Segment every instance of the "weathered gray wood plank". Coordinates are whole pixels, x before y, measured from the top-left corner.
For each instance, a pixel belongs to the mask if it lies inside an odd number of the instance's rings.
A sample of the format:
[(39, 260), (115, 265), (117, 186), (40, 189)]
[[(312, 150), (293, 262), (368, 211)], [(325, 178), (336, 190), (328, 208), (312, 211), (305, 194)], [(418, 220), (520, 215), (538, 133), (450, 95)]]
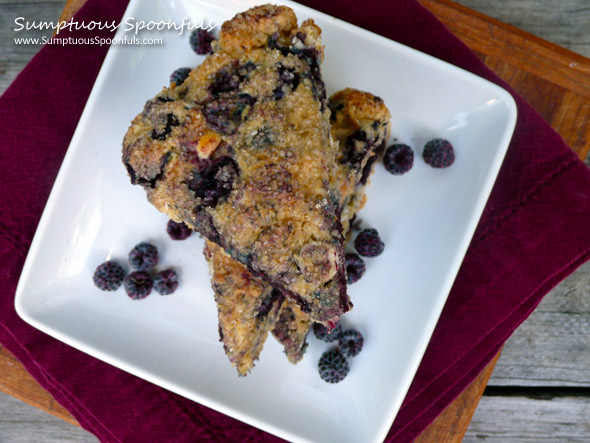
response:
[(558, 397), (551, 399), (533, 399), (525, 397), (489, 397), (483, 396), (464, 438), (464, 443), (485, 441), (490, 442), (508, 442), (512, 443), (525, 442), (590, 442), (590, 402), (588, 398), (566, 397)]
[(66, 442), (89, 443), (95, 443), (99, 440), (93, 435), (82, 429), (74, 426), (35, 407), (27, 404), (0, 391), (0, 443), (61, 443)]
[(534, 312), (520, 327), (507, 342), (490, 380), (489, 385), (554, 386), (590, 386), (590, 263), (586, 263), (549, 293)]
[(521, 29), (532, 34), (586, 56), (590, 58), (590, 2), (586, 0), (506, 0), (502, 1), (484, 0), (453, 0), (458, 3)]

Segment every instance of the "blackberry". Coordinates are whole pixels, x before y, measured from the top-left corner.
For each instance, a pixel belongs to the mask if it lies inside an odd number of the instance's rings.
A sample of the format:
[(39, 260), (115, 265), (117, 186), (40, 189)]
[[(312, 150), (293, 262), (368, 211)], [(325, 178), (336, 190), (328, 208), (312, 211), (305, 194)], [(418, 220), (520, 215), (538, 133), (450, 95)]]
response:
[(392, 174), (399, 175), (406, 173), (412, 168), (414, 161), (414, 153), (410, 146), (403, 144), (393, 144), (387, 148), (383, 158), (383, 163), (386, 170)]
[(214, 73), (211, 84), (208, 88), (212, 95), (216, 97), (223, 93), (237, 91), (241, 83), (249, 77), (250, 72), (256, 69), (256, 65), (252, 62), (248, 62), (239, 66), (232, 65), (223, 67)]
[(135, 246), (130, 252), (128, 257), (131, 267), (137, 270), (141, 271), (145, 271), (149, 270), (157, 265), (159, 257), (157, 248), (153, 245), (145, 242), (142, 242)]
[(144, 271), (136, 271), (129, 274), (124, 280), (124, 285), (127, 295), (134, 300), (138, 300), (146, 298), (150, 293), (152, 289), (153, 285), (152, 279), (148, 273)]
[(233, 184), (239, 175), (239, 170), (236, 162), (231, 157), (227, 156), (221, 158), (218, 162), (203, 171), (195, 172), (188, 186), (190, 190), (194, 192), (196, 196), (201, 198), (201, 204), (205, 207), (215, 207), (219, 200), (227, 196), (233, 190)]
[(204, 29), (196, 29), (191, 32), (189, 39), (190, 46), (195, 53), (199, 55), (205, 55), (212, 52), (211, 42), (216, 39), (210, 32)]
[(337, 383), (343, 380), (348, 373), (350, 368), (347, 360), (337, 348), (335, 348), (323, 353), (319, 361), (318, 366), (320, 377), (325, 381), (329, 383)]
[(262, 320), (267, 317), (272, 309), (276, 304), (277, 301), (281, 298), (281, 294), (278, 290), (273, 288), (264, 298), (256, 309), (256, 320)]
[(339, 339), (342, 329), (340, 322), (338, 322), (334, 328), (329, 332), (324, 325), (320, 323), (315, 323), (313, 326), (314, 335), (320, 340), (327, 342), (332, 342)]
[(285, 94), (289, 89), (294, 91), (300, 83), (300, 76), (298, 73), (294, 72), (294, 68), (290, 68), (286, 67), (279, 63), (277, 69), (279, 77), (277, 83), (277, 87), (273, 91), (273, 96), (275, 100), (279, 100), (283, 98)]
[[(171, 113), (167, 113), (164, 118), (159, 119), (158, 123), (152, 131), (151, 135), (152, 139), (157, 140), (165, 140), (172, 131), (173, 128), (180, 125), (177, 117)], [(164, 163), (168, 161), (166, 155), (164, 158), (166, 159)]]
[(226, 135), (230, 135), (236, 132), (237, 128), (241, 124), (251, 111), (253, 106), (258, 99), (248, 94), (243, 93), (233, 96), (226, 96), (220, 97), (207, 103), (203, 107), (202, 112), (207, 122), (214, 129)]
[(435, 168), (445, 168), (451, 166), (455, 159), (455, 155), (453, 146), (448, 140), (442, 139), (434, 139), (429, 141), (425, 144), (422, 156), (425, 162)]
[(185, 240), (191, 235), (193, 231), (187, 225), (182, 222), (178, 223), (172, 220), (169, 220), (166, 227), (166, 231), (169, 236), (172, 240)]
[(97, 267), (93, 275), (94, 284), (100, 289), (104, 291), (115, 291), (120, 287), (125, 277), (125, 273), (122, 267), (117, 262), (111, 261), (107, 261)]
[(214, 77), (209, 87), (210, 92), (214, 96), (219, 96), (221, 93), (237, 91), (241, 82), (243, 81), (245, 77), (241, 77), (237, 69), (229, 67), (225, 67), (214, 73)]
[(347, 280), (348, 284), (356, 283), (364, 274), (366, 270), (366, 266), (362, 258), (358, 254), (354, 253), (345, 253), (345, 260), (347, 276)]
[(346, 357), (353, 357), (357, 355), (361, 352), (363, 346), (364, 340), (362, 334), (356, 330), (352, 329), (349, 329), (342, 332), (339, 339), (339, 348), (342, 354)]
[(357, 236), (354, 242), (355, 248), (360, 255), (366, 257), (374, 257), (379, 255), (383, 252), (384, 248), (384, 244), (381, 239), (376, 229), (363, 229)]
[(160, 295), (169, 295), (175, 292), (179, 284), (178, 281), (177, 274), (173, 269), (169, 269), (158, 272), (155, 276), (153, 280), (154, 288)]
[(182, 67), (177, 69), (171, 74), (170, 79), (170, 83), (174, 82), (176, 86), (178, 86), (182, 84), (191, 72), (191, 68), (186, 67)]

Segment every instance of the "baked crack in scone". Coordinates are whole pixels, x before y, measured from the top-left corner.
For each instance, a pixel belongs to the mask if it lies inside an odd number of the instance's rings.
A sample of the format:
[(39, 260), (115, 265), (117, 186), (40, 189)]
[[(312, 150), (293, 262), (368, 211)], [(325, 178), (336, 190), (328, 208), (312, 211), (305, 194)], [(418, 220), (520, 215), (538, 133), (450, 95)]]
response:
[(175, 221), (183, 222), (220, 246), (235, 259), (294, 301), (316, 321), (332, 326), (351, 306), (346, 290), (343, 235), (340, 210), (341, 190), (335, 181), (338, 150), (330, 135), (329, 111), (320, 70), (323, 53), (319, 29), (311, 19), (298, 26), (292, 9), (282, 6), (263, 5), (239, 14), (222, 26), (219, 38), (213, 45), (213, 52), (180, 86), (172, 85), (147, 102), (143, 111), (133, 121), (123, 141), (123, 160), (132, 182), (143, 186), (151, 203)]
[[(251, 274), (246, 267), (234, 260), (219, 247), (208, 240), (204, 253), (209, 262), (214, 292), (219, 314), (219, 334), (228, 358), (236, 367), (240, 375), (245, 375), (253, 367), (270, 330), (282, 345), (290, 362), (296, 363), (302, 358), (307, 346), (306, 337), (312, 324), (310, 315), (302, 311), (292, 300), (280, 298), (269, 284)], [(341, 203), (342, 225), (348, 227), (350, 221), (365, 203), (365, 187), (375, 162), (383, 150), (390, 131), (390, 114), (382, 100), (368, 93), (352, 89), (346, 89), (333, 95), (328, 102), (329, 109), (333, 109), (331, 132), (339, 147), (339, 152), (335, 179), (341, 191)]]

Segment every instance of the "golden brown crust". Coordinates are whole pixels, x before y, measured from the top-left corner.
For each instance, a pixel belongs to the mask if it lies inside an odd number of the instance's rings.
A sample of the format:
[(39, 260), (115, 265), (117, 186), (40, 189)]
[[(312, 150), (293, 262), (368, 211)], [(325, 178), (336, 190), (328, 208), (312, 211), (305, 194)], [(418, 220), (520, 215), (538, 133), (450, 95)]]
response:
[[(333, 322), (351, 307), (346, 291), (343, 238), (339, 214), (339, 189), (333, 185), (337, 148), (330, 135), (329, 111), (325, 105), (325, 90), (319, 67), (322, 51), (319, 28), (310, 19), (297, 28), (294, 14), (289, 8), (266, 5), (239, 14), (223, 26), (215, 51), (180, 84), (167, 88), (147, 103), (143, 111), (133, 122), (124, 140), (123, 159), (133, 182), (143, 186), (151, 203), (176, 221), (181, 221), (223, 247), (230, 255), (280, 289), (320, 322)], [(309, 272), (318, 266), (329, 266), (322, 272)]]
[(269, 331), (273, 329), (278, 317), (280, 305), (280, 295), (269, 285), (265, 282), (252, 276), (245, 267), (225, 253), (222, 248), (212, 242), (208, 241), (203, 252), (210, 266), (215, 299), (218, 311), (219, 333), (226, 354), (241, 376), (245, 376), (250, 371), (261, 352)]
[[(219, 310), (220, 333), (230, 360), (237, 366), (239, 374), (246, 374), (262, 349), (268, 331), (274, 327), (291, 361), (297, 361), (305, 348), (305, 329), (312, 320), (332, 324), (351, 306), (346, 294), (343, 227), (364, 203), (364, 186), (389, 132), (389, 114), (381, 100), (354, 90), (344, 90), (331, 99), (333, 133), (339, 144), (333, 142), (319, 64), (323, 57), (319, 28), (309, 19), (297, 28), (296, 17), (289, 8), (266, 5), (239, 14), (223, 26), (219, 40), (213, 45), (214, 51), (180, 86), (174, 83), (147, 102), (142, 112), (135, 118), (123, 142), (123, 160), (133, 182), (143, 186), (151, 203), (176, 221), (183, 221), (210, 240), (205, 252), (213, 271), (212, 281)], [(271, 285), (293, 299), (280, 310), (282, 297)]]
[(343, 232), (347, 233), (350, 229), (349, 222), (364, 205), (366, 201), (364, 190), (375, 164), (380, 158), (384, 150), (391, 128), (390, 120), (391, 115), (382, 99), (370, 93), (350, 88), (346, 88), (333, 94), (330, 98), (328, 104), (331, 111), (332, 137), (339, 142), (340, 146), (337, 162), (340, 166), (336, 171), (336, 181), (340, 191), (341, 199)]
[[(337, 92), (330, 97), (331, 108), (343, 104), (341, 112), (337, 114), (337, 118), (346, 118), (346, 120), (338, 123), (337, 126), (338, 131), (345, 131), (351, 133), (360, 128), (366, 128), (371, 126), (374, 121), (387, 122), (391, 119), (391, 115), (384, 102), (381, 98), (370, 93), (351, 88), (346, 88)], [(332, 134), (337, 138), (341, 138), (336, 134)]]
[(297, 27), (297, 19), (294, 13), (290, 8), (283, 6), (262, 5), (237, 14), (233, 19), (226, 22), (221, 26), (220, 37), (221, 47), (224, 51), (233, 52), (248, 51), (255, 48), (259, 48), (267, 45), (268, 38), (275, 33), (285, 37), (290, 36), (291, 31)]
[[(226, 353), (241, 375), (252, 368), (261, 350), (269, 330), (283, 346), (287, 357), (292, 364), (300, 361), (307, 347), (306, 337), (313, 322), (309, 314), (303, 312), (290, 300), (283, 301), (277, 314), (270, 317), (272, 324), (266, 322), (261, 326), (255, 319), (257, 315), (257, 305), (268, 299), (268, 291), (273, 288), (264, 281), (253, 276), (243, 265), (232, 259), (220, 248), (214, 245), (208, 245), (212, 283), (219, 308), (219, 323), (226, 345)], [(364, 194), (365, 185), (360, 183), (361, 175), (357, 165), (345, 162), (350, 136), (360, 129), (370, 133), (369, 138), (379, 140), (386, 139), (389, 134), (389, 112), (381, 100), (370, 94), (351, 89), (347, 89), (332, 96), (328, 102), (330, 108), (335, 109), (336, 117), (331, 128), (332, 134), (339, 146), (338, 180), (342, 182), (342, 225), (348, 227), (350, 220), (364, 204), (366, 198)], [(368, 158), (375, 155), (374, 149), (380, 144), (374, 142), (364, 155)], [(312, 272), (321, 272), (332, 268), (319, 266)], [(314, 254), (314, 246), (308, 246), (308, 254)], [(361, 165), (366, 165), (368, 159), (358, 159)], [(371, 118), (370, 112), (375, 112), (375, 117)]]

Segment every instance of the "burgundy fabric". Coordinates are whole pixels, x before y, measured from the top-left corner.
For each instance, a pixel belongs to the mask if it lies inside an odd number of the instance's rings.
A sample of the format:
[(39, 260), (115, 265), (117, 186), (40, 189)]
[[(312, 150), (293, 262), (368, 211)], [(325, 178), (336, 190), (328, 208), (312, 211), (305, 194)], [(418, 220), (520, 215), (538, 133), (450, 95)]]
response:
[[(43, 48), (0, 99), (0, 124), (2, 128), (0, 190), (0, 260), (0, 342), (13, 353), (39, 382), (87, 428), (105, 442), (173, 441), (178, 442), (208, 441), (279, 440), (275, 437), (169, 392), (75, 350), (23, 323), (15, 312), (13, 304), (16, 285), (35, 230), (65, 152), (108, 47), (97, 46), (48, 46)], [(418, 435), (481, 371), (516, 327), (528, 316), (548, 291), (590, 257), (590, 234), (586, 226), (590, 216), (590, 172), (552, 129), (515, 93), (519, 114), (515, 134), (491, 196), (419, 370), (386, 440), (409, 441)], [(415, 0), (332, 0), (320, 1), (304, 0), (310, 6), (450, 62), (507, 87)], [(113, 0), (89, 0), (77, 16), (78, 20), (111, 21), (120, 19), (126, 3)], [(106, 32), (92, 31), (92, 36), (110, 37)]]

